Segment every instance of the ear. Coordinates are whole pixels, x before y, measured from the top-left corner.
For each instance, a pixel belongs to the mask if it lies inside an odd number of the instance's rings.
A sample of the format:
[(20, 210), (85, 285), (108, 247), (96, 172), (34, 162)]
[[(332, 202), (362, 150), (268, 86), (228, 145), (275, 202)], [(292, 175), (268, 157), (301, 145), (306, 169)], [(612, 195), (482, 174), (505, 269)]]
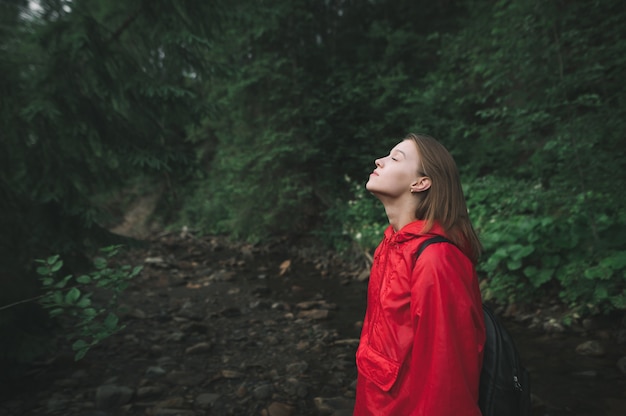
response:
[(427, 191), (430, 188), (432, 183), (430, 178), (427, 176), (421, 176), (423, 177), (419, 177), (416, 181), (411, 184), (411, 193)]

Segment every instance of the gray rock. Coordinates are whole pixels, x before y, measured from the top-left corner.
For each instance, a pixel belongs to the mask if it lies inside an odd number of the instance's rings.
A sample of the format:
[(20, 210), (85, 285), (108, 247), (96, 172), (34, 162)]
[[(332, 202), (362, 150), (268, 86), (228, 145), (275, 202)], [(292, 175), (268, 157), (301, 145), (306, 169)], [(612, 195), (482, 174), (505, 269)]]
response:
[(121, 406), (129, 402), (133, 395), (134, 391), (130, 387), (113, 385), (109, 384), (98, 387), (96, 391), (96, 407), (99, 409), (109, 409)]
[(173, 371), (166, 376), (166, 379), (171, 382), (178, 385), (191, 386), (195, 386), (203, 382), (207, 378), (204, 374), (197, 372)]
[(166, 374), (166, 370), (161, 367), (155, 366), (151, 366), (146, 370), (145, 375), (148, 377), (157, 377)]
[(201, 342), (187, 348), (185, 351), (185, 353), (190, 355), (195, 354), (201, 354), (207, 352), (211, 350), (212, 346), (210, 343), (206, 342)]
[(286, 382), (284, 389), (287, 394), (293, 397), (305, 398), (308, 393), (308, 387), (306, 383), (302, 382), (297, 379), (293, 378), (288, 378)]
[(308, 363), (304, 361), (300, 361), (302, 362), (297, 362), (289, 364), (286, 366), (286, 370), (288, 374), (292, 375), (296, 375), (304, 373), (308, 368)]
[(68, 400), (62, 397), (57, 396), (53, 396), (47, 401), (46, 406), (48, 412), (52, 413), (60, 411), (66, 409), (68, 404)]
[(279, 402), (273, 402), (268, 406), (266, 415), (271, 416), (289, 416), (293, 415), (294, 409), (293, 407), (287, 404)]
[(198, 396), (197, 396), (195, 400), (195, 404), (199, 407), (203, 409), (207, 409), (213, 406), (216, 401), (221, 397), (219, 394), (211, 393), (203, 393)]
[(269, 384), (263, 384), (253, 389), (252, 394), (256, 399), (266, 399), (270, 397), (273, 392), (273, 387)]
[(144, 386), (138, 388), (136, 394), (138, 398), (143, 398), (151, 396), (156, 396), (161, 394), (164, 392), (164, 388), (160, 386)]
[(342, 397), (333, 397), (331, 398), (317, 397), (313, 400), (318, 411), (319, 415), (333, 416), (346, 415), (351, 415), (354, 407), (354, 400), (347, 399)]
[(590, 340), (579, 344), (576, 348), (576, 352), (581, 355), (588, 356), (593, 356), (597, 357), (605, 355), (605, 350), (600, 342), (594, 340)]
[(307, 319), (318, 320), (327, 319), (329, 316), (329, 311), (326, 309), (314, 309), (312, 310), (303, 310), (298, 313), (297, 317), (300, 319)]

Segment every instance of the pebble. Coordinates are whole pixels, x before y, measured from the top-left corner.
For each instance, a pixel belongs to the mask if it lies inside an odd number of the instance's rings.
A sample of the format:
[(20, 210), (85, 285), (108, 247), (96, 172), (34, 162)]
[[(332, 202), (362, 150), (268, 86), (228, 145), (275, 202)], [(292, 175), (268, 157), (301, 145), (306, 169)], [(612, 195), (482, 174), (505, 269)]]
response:
[(148, 377), (157, 377), (166, 374), (166, 370), (161, 367), (155, 366), (151, 366), (146, 370), (145, 375)]
[(576, 348), (576, 352), (581, 355), (586, 356), (593, 356), (597, 357), (605, 355), (605, 350), (601, 343), (595, 340), (589, 340), (591, 341), (586, 341), (580, 344)]
[(97, 388), (95, 400), (97, 409), (110, 409), (118, 407), (127, 403), (130, 401), (134, 393), (133, 389), (125, 386), (109, 385), (104, 385)]
[(256, 399), (265, 399), (269, 398), (272, 394), (273, 393), (273, 389), (272, 385), (268, 384), (263, 384), (253, 389), (252, 394)]
[(328, 398), (320, 397), (315, 397), (314, 401), (316, 408), (320, 416), (326, 415), (329, 416), (347, 415), (351, 415), (354, 407), (354, 400), (347, 399), (342, 397), (332, 397)]
[(325, 309), (314, 309), (312, 310), (303, 310), (298, 313), (297, 317), (300, 319), (309, 319), (318, 320), (327, 319), (329, 316), (329, 310)]
[(136, 393), (138, 398), (142, 399), (151, 396), (156, 396), (160, 395), (164, 392), (164, 388), (159, 386), (146, 386), (138, 388)]
[(221, 397), (219, 394), (211, 393), (203, 393), (199, 395), (198, 395), (195, 400), (195, 404), (201, 408), (206, 409), (207, 409), (213, 406), (216, 401)]
[(279, 402), (274, 402), (269, 405), (267, 409), (262, 412), (262, 415), (267, 416), (292, 416), (294, 413), (294, 408), (287, 404)]
[(211, 350), (212, 346), (210, 343), (206, 342), (202, 342), (194, 345), (185, 349), (185, 354), (201, 354), (207, 352)]

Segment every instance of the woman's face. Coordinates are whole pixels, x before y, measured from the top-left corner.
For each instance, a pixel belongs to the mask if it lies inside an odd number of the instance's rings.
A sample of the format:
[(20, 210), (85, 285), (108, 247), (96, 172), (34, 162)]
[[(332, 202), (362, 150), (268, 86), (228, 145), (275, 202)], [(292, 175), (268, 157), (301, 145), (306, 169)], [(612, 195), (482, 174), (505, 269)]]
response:
[(407, 193), (411, 193), (411, 189), (416, 185), (419, 179), (418, 171), (419, 161), (416, 144), (411, 140), (404, 140), (394, 147), (388, 155), (375, 160), (376, 169), (372, 172), (366, 185), (367, 190), (377, 195), (395, 198), (399, 197)]

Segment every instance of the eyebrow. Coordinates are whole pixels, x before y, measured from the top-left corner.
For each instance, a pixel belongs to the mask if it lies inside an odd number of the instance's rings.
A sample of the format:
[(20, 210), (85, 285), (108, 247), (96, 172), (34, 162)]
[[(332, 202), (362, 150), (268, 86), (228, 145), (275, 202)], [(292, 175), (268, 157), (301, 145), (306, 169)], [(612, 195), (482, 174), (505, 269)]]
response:
[(405, 152), (401, 151), (403, 150), (396, 149), (393, 149), (392, 152), (393, 154), (393, 152), (397, 152), (401, 153), (405, 158), (406, 156)]

